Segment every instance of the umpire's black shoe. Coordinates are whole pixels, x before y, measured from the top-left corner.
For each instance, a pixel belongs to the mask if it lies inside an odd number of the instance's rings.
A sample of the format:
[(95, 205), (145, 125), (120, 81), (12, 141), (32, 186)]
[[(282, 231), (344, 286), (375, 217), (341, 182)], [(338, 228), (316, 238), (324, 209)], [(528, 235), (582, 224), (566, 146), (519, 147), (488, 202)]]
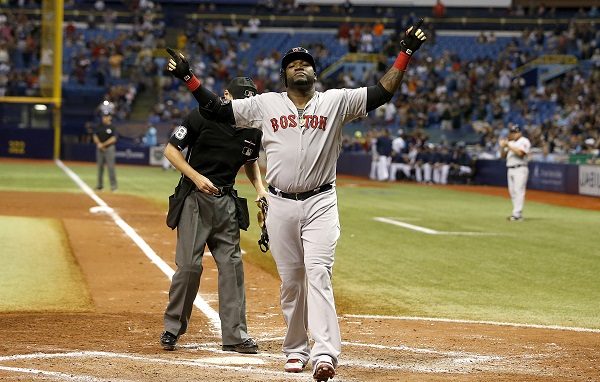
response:
[(170, 351), (175, 349), (176, 346), (178, 341), (178, 337), (167, 331), (165, 331), (161, 334), (160, 341), (161, 345), (163, 349), (168, 350)]
[(222, 348), (223, 351), (234, 351), (239, 353), (254, 354), (258, 353), (258, 346), (252, 338), (249, 338), (243, 342), (239, 344), (233, 345), (223, 345)]

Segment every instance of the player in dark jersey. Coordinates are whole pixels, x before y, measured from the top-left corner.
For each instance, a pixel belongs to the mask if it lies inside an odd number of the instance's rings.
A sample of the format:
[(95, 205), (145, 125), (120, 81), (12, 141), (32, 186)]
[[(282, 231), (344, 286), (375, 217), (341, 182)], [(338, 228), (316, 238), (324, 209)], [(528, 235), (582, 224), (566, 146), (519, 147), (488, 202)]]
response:
[(116, 164), (116, 150), (115, 145), (117, 141), (117, 137), (116, 128), (112, 121), (112, 114), (108, 111), (103, 111), (101, 122), (93, 134), (93, 140), (96, 145), (97, 175), (97, 181), (96, 190), (99, 191), (103, 189), (104, 168), (105, 164), (108, 170), (110, 185), (113, 192), (117, 190), (117, 183), (115, 166)]
[[(176, 129), (165, 150), (165, 156), (184, 175), (183, 182), (193, 182), (192, 192), (186, 197), (178, 225), (176, 255), (177, 269), (173, 277), (169, 293), (169, 302), (164, 315), (165, 330), (161, 336), (161, 346), (167, 350), (174, 350), (180, 336), (186, 332), (203, 270), (202, 262), (205, 245), (210, 250), (218, 268), (219, 315), (221, 320), (222, 350), (244, 353), (257, 353), (258, 345), (247, 333), (245, 305), (246, 306), (244, 274), (240, 244), (240, 228), (237, 217), (235, 199), (238, 193), (233, 188), (238, 170), (243, 166), (257, 193), (257, 201), (266, 195), (257, 161), (263, 132), (256, 129), (237, 129), (228, 123), (218, 123), (204, 119), (196, 108), (188, 114), (181, 126)], [(258, 90), (250, 78), (238, 77), (229, 84), (225, 93), (225, 99), (243, 98), (255, 95)], [(188, 147), (187, 159), (180, 151)]]

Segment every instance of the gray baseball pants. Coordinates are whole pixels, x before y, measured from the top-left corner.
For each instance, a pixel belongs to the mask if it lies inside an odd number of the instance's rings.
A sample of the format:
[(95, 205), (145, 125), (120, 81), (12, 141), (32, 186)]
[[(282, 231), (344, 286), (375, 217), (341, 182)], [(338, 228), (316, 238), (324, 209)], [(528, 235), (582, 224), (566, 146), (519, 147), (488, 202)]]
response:
[(523, 218), (523, 211), (525, 199), (527, 181), (528, 181), (529, 170), (527, 166), (520, 166), (522, 167), (510, 168), (507, 171), (508, 188), (511, 199), (513, 205), (512, 216), (519, 218)]
[[(332, 362), (336, 366), (341, 349), (341, 338), (331, 281), (335, 249), (340, 233), (336, 193), (334, 188), (302, 201), (291, 200), (270, 194), (267, 224), (271, 248), (281, 280), (281, 308), (288, 329), (281, 348), (288, 359), (293, 358), (301, 359), (305, 364), (311, 359), (313, 366), (320, 361)], [(310, 351), (308, 330), (315, 343)]]

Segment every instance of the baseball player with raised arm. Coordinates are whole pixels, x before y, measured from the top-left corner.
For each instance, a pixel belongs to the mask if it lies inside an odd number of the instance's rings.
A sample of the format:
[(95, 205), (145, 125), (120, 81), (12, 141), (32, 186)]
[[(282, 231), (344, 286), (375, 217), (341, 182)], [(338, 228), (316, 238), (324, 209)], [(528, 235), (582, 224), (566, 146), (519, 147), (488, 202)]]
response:
[[(271, 92), (244, 99), (222, 102), (215, 94), (204, 88), (191, 71), (184, 56), (167, 49), (173, 58), (169, 61), (169, 69), (175, 77), (184, 80), (198, 102), (201, 112), (209, 119), (234, 122), (239, 128), (257, 128), (262, 130), (267, 164), (266, 180), (270, 194), (267, 226), (271, 249), (281, 280), (281, 308), (287, 327), (282, 349), (287, 359), (283, 370), (290, 372), (301, 372), (310, 360), (313, 368), (313, 376), (316, 381), (327, 381), (334, 376), (341, 349), (341, 338), (331, 281), (335, 249), (340, 233), (340, 228), (335, 187), (336, 164), (342, 145), (342, 125), (363, 116), (390, 100), (399, 87), (412, 55), (427, 39), (420, 27), (422, 19), (416, 26), (409, 28), (400, 44), (400, 52), (394, 64), (377, 85), (352, 89), (333, 89), (323, 92), (316, 91), (315, 84), (317, 78), (315, 61), (308, 51), (301, 47), (290, 49), (282, 58), (280, 74), (287, 92), (277, 93)], [(310, 348), (308, 332), (315, 344)]]
[(525, 200), (526, 188), (529, 173), (528, 162), (528, 156), (531, 146), (531, 142), (523, 135), (519, 125), (510, 125), (507, 139), (500, 139), (501, 153), (502, 157), (506, 159), (507, 175), (508, 187), (513, 206), (512, 214), (507, 219), (515, 222), (523, 220), (523, 209)]

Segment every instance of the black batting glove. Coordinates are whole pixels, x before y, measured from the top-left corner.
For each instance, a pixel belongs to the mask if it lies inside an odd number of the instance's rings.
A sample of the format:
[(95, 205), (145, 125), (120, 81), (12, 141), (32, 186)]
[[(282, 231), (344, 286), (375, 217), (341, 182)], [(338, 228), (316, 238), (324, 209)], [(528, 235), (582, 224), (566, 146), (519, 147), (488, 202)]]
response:
[(420, 28), (420, 27), (424, 20), (420, 19), (416, 26), (411, 26), (406, 32), (404, 39), (400, 41), (401, 51), (410, 56), (421, 47), (422, 44), (426, 41), (426, 37), (424, 33)]
[(194, 78), (194, 74), (190, 67), (189, 63), (184, 55), (180, 53), (178, 54), (170, 48), (167, 47), (166, 50), (172, 58), (169, 61), (168, 65), (168, 69), (174, 77), (182, 80), (187, 83), (189, 81)]

